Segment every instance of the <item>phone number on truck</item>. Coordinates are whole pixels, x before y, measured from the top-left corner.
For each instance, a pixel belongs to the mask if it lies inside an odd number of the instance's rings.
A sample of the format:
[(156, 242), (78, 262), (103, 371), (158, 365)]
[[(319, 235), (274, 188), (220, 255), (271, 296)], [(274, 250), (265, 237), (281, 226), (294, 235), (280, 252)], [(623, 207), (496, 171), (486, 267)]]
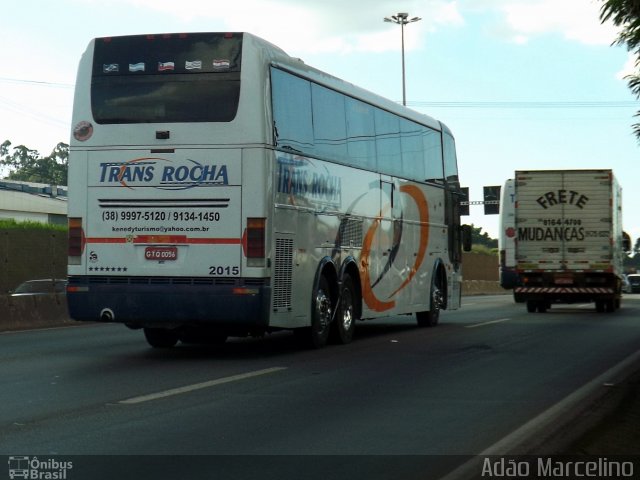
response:
[(198, 221), (219, 222), (221, 217), (220, 212), (214, 211), (195, 212), (177, 211), (128, 211), (106, 210), (102, 212), (102, 220), (105, 221)]

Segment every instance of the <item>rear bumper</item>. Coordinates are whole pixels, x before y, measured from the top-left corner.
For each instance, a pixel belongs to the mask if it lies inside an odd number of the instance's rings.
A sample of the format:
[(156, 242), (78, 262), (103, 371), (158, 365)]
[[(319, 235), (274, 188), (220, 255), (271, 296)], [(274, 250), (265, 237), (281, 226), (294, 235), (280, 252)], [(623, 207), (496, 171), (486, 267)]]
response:
[[(127, 324), (132, 327), (177, 327), (187, 325), (199, 325), (241, 327), (268, 327), (271, 290), (267, 279), (200, 279), (196, 278), (92, 277), (70, 277), (67, 289), (67, 301), (71, 318), (81, 321), (110, 321)], [(110, 311), (113, 318), (108, 319)]]
[(589, 302), (614, 298), (617, 294), (613, 288), (605, 287), (521, 287), (514, 287), (514, 294), (522, 301), (545, 301), (561, 303)]

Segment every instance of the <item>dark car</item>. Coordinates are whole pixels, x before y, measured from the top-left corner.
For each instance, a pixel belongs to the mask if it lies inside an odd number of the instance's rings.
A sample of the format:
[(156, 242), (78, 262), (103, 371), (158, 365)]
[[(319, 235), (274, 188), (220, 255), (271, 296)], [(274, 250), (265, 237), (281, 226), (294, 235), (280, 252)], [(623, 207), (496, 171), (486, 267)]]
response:
[(640, 274), (631, 274), (627, 276), (630, 285), (631, 293), (640, 293)]
[(18, 296), (37, 295), (58, 294), (62, 294), (66, 293), (66, 289), (67, 279), (38, 279), (26, 281), (18, 286), (10, 295), (14, 297)]

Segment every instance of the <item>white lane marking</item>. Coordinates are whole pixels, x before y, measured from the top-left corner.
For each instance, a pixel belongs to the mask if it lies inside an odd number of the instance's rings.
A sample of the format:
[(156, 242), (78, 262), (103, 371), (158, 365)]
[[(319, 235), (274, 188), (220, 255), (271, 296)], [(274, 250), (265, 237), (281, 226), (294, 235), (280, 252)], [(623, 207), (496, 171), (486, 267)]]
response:
[(182, 394), (198, 390), (232, 382), (246, 379), (278, 372), (286, 369), (286, 367), (274, 367), (265, 369), (231, 376), (194, 384), (145, 395), (134, 397), (117, 402), (123, 404), (136, 404), (176, 395)]
[(466, 325), (465, 324), (465, 328), (475, 328), (499, 323), (506, 322), (512, 320), (509, 318), (506, 318), (502, 319), (494, 320), (476, 324)]
[(477, 478), (478, 473), (482, 471), (483, 463), (486, 457), (494, 456), (523, 455), (529, 453), (527, 446), (532, 439), (539, 439), (544, 437), (544, 433), (552, 424), (557, 424), (566, 418), (575, 418), (576, 413), (583, 411), (578, 406), (592, 395), (597, 395), (597, 390), (601, 389), (603, 384), (612, 383), (612, 379), (624, 378), (640, 360), (640, 349), (630, 355), (608, 370), (585, 384), (540, 414), (498, 441), (439, 480), (466, 480), (470, 478)]

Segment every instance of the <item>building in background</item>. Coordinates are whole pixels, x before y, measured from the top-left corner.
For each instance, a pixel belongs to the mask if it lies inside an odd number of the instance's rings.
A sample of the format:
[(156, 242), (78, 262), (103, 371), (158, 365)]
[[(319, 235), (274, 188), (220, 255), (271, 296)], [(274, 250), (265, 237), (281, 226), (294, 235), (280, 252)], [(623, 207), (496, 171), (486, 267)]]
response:
[(4, 180), (0, 180), (0, 219), (13, 219), (17, 221), (30, 221), (63, 225), (67, 225), (67, 187), (55, 186), (44, 184)]

